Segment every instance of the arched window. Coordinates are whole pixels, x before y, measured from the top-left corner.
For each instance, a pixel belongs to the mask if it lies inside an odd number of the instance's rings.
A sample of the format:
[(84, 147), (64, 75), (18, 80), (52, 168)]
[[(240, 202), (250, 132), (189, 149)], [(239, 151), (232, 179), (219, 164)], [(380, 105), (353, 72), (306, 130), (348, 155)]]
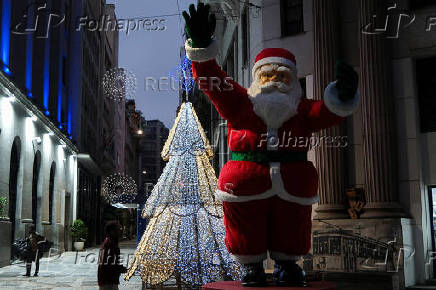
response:
[(40, 169), (41, 159), (41, 155), (40, 151), (37, 151), (34, 157), (33, 169), (32, 188), (32, 215), (33, 223), (38, 225), (38, 185)]
[(56, 168), (56, 164), (57, 163), (53, 162), (50, 169), (49, 189), (49, 222), (53, 223), (54, 222), (53, 217), (53, 212), (54, 194), (54, 185)]
[(21, 147), (21, 142), (19, 137), (15, 137), (12, 147), (11, 152), (10, 160), (9, 183), (9, 203), (8, 214), (11, 224), (11, 244), (13, 243), (15, 236), (15, 230), (16, 208), (17, 193), (18, 177), (20, 161)]

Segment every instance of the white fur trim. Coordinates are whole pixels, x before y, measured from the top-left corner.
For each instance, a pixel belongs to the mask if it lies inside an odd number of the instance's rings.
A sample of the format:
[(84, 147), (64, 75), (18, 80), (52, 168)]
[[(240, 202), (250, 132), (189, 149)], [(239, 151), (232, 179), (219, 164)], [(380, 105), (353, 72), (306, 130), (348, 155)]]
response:
[(245, 195), (239, 196), (217, 189), (215, 193), (215, 196), (217, 200), (229, 202), (246, 202), (250, 201), (257, 200), (267, 199), (275, 195), (275, 194), (271, 189), (264, 192), (264, 193), (253, 195)]
[(311, 205), (317, 203), (319, 199), (318, 195), (313, 197), (309, 198), (300, 197), (292, 195), (286, 191), (284, 187), (283, 182), (280, 171), (280, 162), (270, 162), (270, 173), (272, 185), (270, 189), (262, 193), (254, 195), (247, 195), (239, 196), (217, 189), (215, 195), (216, 199), (221, 201), (232, 202), (247, 202), (257, 200), (267, 199), (271, 197), (276, 195), (282, 199), (291, 202), (299, 204), (304, 206)]
[(254, 80), (257, 69), (263, 65), (268, 64), (272, 64), (274, 63), (288, 66), (289, 67), (293, 70), (295, 71), (297, 70), (296, 65), (295, 63), (288, 59), (280, 57), (267, 57), (260, 60), (255, 63), (252, 69), (252, 75)]
[(335, 82), (330, 83), (325, 90), (324, 97), (324, 103), (329, 110), (333, 113), (341, 117), (346, 117), (350, 115), (358, 108), (360, 100), (360, 95), (358, 90), (353, 99), (347, 102), (343, 102), (338, 98), (338, 94), (336, 86), (337, 81), (333, 81)]
[(248, 264), (257, 263), (267, 259), (267, 254), (266, 252), (258, 255), (236, 255), (232, 254), (233, 257), (238, 263), (243, 264)]
[(192, 61), (201, 62), (209, 61), (210, 60), (215, 59), (218, 53), (218, 46), (215, 40), (213, 39), (211, 43), (208, 47), (204, 48), (194, 48), (189, 45), (189, 41), (188, 39), (185, 43), (185, 48), (187, 57)]
[(276, 261), (297, 261), (301, 259), (303, 257), (300, 255), (289, 255), (279, 252), (273, 251), (269, 251), (271, 259), (272, 259)]

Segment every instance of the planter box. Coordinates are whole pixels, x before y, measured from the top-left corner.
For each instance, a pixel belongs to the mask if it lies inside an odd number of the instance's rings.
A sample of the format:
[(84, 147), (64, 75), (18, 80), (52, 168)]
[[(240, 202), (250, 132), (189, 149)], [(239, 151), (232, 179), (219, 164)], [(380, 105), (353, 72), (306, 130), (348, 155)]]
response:
[(78, 251), (83, 251), (85, 243), (86, 242), (82, 242), (78, 241), (80, 242), (75, 242), (73, 243), (74, 245), (75, 250)]
[(0, 267), (2, 267), (10, 264), (11, 242), (10, 244), (11, 238), (11, 222), (3, 220), (0, 220), (0, 237), (1, 235), (0, 244)]

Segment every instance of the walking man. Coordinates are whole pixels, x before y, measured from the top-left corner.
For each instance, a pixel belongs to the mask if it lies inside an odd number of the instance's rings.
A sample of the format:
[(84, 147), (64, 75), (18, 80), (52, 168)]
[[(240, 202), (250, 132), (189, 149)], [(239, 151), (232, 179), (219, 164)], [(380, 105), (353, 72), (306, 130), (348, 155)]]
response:
[(44, 252), (40, 249), (41, 244), (45, 242), (46, 242), (46, 238), (38, 233), (36, 232), (36, 228), (34, 224), (32, 224), (29, 228), (29, 233), (28, 242), (30, 245), (30, 251), (26, 261), (26, 273), (24, 276), (30, 277), (31, 271), (32, 261), (36, 262), (35, 263), (35, 271), (34, 276), (36, 277), (38, 276), (39, 268), (39, 260)]

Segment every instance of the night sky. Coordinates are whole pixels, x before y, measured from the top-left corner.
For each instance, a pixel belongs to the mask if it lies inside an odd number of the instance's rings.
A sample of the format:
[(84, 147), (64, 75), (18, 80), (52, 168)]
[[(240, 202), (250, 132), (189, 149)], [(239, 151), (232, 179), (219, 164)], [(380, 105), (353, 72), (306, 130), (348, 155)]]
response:
[[(161, 91), (154, 91), (150, 88), (146, 91), (145, 84), (145, 78), (150, 77), (158, 79), (164, 77), (168, 77), (168, 73), (180, 62), (180, 48), (183, 44), (182, 34), (184, 22), (182, 16), (176, 16), (154, 17), (159, 20), (164, 19), (162, 22), (156, 22), (158, 30), (151, 30), (147, 31), (142, 28), (138, 31), (131, 32), (127, 36), (125, 31), (120, 31), (119, 67), (126, 69), (134, 73), (137, 79), (137, 85), (135, 101), (137, 105), (137, 109), (142, 111), (147, 120), (154, 119), (158, 119), (164, 122), (167, 127), (172, 127), (176, 115), (176, 111), (178, 104), (178, 91), (171, 89), (171, 85), (167, 85), (163, 82)], [(116, 9), (115, 11), (118, 19), (126, 19), (137, 18), (144, 19), (150, 16), (170, 15), (179, 13), (178, 11), (177, 0), (162, 0), (158, 1), (144, 0), (108, 0), (107, 4), (115, 4)], [(180, 11), (186, 10), (191, 3), (196, 3), (196, 1), (183, 0), (179, 0)], [(165, 26), (164, 30), (161, 29)]]

